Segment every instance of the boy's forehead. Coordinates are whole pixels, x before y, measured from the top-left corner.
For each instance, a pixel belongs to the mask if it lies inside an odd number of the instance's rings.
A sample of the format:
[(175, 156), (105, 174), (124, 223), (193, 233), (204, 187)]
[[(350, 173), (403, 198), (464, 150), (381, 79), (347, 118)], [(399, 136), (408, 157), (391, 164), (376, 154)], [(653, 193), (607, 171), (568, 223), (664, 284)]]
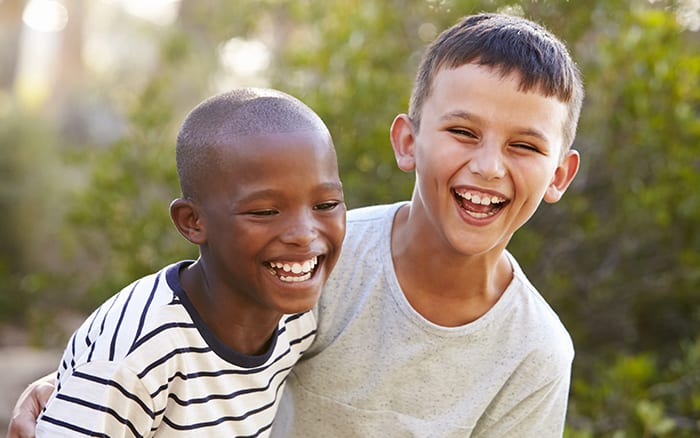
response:
[(301, 130), (284, 133), (263, 133), (240, 136), (230, 143), (217, 145), (211, 148), (215, 151), (210, 158), (211, 167), (206, 180), (216, 185), (228, 185), (249, 184), (248, 188), (253, 187), (263, 188), (297, 174), (303, 174), (306, 179), (310, 181), (317, 179), (338, 183), (339, 179), (336, 153), (329, 136), (319, 130)]
[(493, 67), (468, 63), (456, 68), (443, 68), (436, 72), (431, 89), (424, 106), (422, 120), (431, 119), (444, 122), (449, 120), (498, 121), (502, 127), (510, 126), (514, 129), (550, 139), (557, 138), (560, 142), (568, 113), (567, 105), (554, 96), (548, 96), (539, 86), (525, 91), (522, 85), (522, 75), (517, 72), (506, 72)]
[[(444, 64), (440, 65), (435, 71), (431, 79), (430, 90), (433, 91), (439, 78), (444, 77), (446, 73), (457, 71), (466, 71), (477, 70), (483, 73), (483, 76), (487, 76), (493, 79), (497, 79), (503, 81), (514, 80), (524, 88), (523, 83), (523, 74), (519, 69), (515, 68), (508, 69), (504, 66), (498, 65), (488, 65), (480, 63), (478, 59), (473, 61), (468, 62), (455, 66), (451, 66)], [(540, 88), (536, 91), (541, 94), (545, 94), (540, 87), (534, 86), (533, 89)], [(468, 80), (474, 80), (472, 77)]]
[(554, 106), (567, 109), (568, 105), (556, 96), (546, 92), (543, 86), (539, 84), (526, 84), (521, 71), (517, 69), (508, 70), (499, 66), (482, 65), (476, 62), (468, 62), (456, 67), (442, 66), (436, 70), (432, 77), (427, 100), (434, 96), (437, 86), (444, 88), (446, 82), (448, 88), (457, 87), (461, 89), (468, 87), (478, 92), (488, 93), (490, 91), (479, 86), (487, 83), (500, 85), (508, 83), (517, 85), (517, 93), (536, 95), (548, 100)]

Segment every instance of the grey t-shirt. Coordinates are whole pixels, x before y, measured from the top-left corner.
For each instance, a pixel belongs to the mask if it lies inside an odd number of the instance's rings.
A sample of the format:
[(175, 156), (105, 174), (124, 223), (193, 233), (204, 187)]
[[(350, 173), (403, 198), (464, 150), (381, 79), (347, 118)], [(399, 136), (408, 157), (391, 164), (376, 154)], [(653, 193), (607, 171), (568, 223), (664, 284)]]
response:
[(390, 251), (390, 240), (393, 217), (402, 203), (352, 210), (348, 215), (348, 228), (341, 257), (323, 293), (317, 309), (319, 326), (316, 340), (290, 373), (272, 436), (282, 437), (562, 437), (574, 351), (570, 336), (555, 313), (527, 279), (515, 260), (508, 254), (515, 276), (497, 303), (478, 320), (460, 327), (442, 327), (428, 321), (413, 309), (403, 294), (394, 271)]

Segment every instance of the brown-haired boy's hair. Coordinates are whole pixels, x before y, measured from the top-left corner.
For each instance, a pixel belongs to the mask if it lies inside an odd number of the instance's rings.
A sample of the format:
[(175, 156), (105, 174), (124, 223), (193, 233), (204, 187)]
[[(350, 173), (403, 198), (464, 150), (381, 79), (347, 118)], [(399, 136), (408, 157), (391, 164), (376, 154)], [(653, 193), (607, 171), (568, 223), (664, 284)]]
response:
[(523, 18), (500, 14), (484, 13), (464, 18), (456, 24), (442, 32), (428, 48), (419, 66), (410, 101), (409, 116), (415, 126), (419, 131), (423, 105), (431, 93), (433, 80), (440, 68), (453, 69), (469, 63), (487, 66), (498, 70), (504, 76), (516, 72), (520, 77), (520, 87), (522, 91), (537, 91), (546, 96), (553, 96), (568, 106), (569, 111), (564, 128), (564, 150), (570, 147), (573, 142), (584, 96), (582, 81), (579, 71), (562, 42), (540, 25)]

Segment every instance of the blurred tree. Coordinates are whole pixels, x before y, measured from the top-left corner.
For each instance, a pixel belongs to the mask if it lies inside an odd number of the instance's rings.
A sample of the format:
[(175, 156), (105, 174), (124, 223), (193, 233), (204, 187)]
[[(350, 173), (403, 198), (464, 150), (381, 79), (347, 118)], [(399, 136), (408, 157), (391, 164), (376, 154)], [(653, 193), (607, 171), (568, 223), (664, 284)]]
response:
[(60, 211), (59, 190), (53, 185), (60, 163), (54, 147), (52, 127), (37, 118), (26, 114), (19, 115), (10, 113), (8, 108), (0, 112), (0, 187), (0, 210), (4, 212), (0, 229), (0, 315), (0, 320), (22, 321), (32, 303), (44, 296), (43, 288), (47, 279), (45, 272), (36, 270), (34, 266), (51, 266), (58, 258), (59, 248), (54, 243), (53, 235), (61, 226), (49, 212)]
[(6, 0), (0, 3), (0, 90), (10, 90), (13, 84), (19, 49), (22, 10), (24, 5), (22, 0)]
[(679, 354), (666, 366), (661, 366), (657, 353), (642, 352), (618, 356), (612, 360), (598, 361), (591, 365), (595, 371), (586, 378), (576, 378), (573, 383), (572, 398), (569, 408), (566, 438), (601, 437), (650, 437), (689, 438), (698, 436), (700, 425), (700, 337), (681, 343)]

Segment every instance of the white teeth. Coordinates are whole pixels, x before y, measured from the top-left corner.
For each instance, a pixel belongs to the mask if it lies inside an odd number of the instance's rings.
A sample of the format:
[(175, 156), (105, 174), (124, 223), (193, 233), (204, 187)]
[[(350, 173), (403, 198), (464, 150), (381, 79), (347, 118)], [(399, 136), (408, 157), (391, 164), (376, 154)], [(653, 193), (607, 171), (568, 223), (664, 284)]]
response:
[(494, 214), (494, 212), (485, 213), (481, 213), (468, 211), (468, 212), (466, 213), (475, 218), (482, 219), (480, 218), (485, 218)]
[(301, 276), (279, 276), (279, 279), (286, 282), (299, 282), (307, 280), (311, 277), (311, 273), (307, 273)]
[(486, 206), (500, 203), (505, 202), (505, 199), (495, 196), (481, 195), (469, 192), (461, 193), (457, 191), (457, 195), (475, 204), (478, 204)]
[[(276, 269), (280, 269), (285, 272), (290, 272), (297, 275), (278, 275), (278, 276), (282, 281), (291, 282), (296, 282), (308, 280), (312, 276), (312, 271), (318, 263), (318, 257), (314, 256), (313, 258), (300, 263), (296, 262), (285, 263), (279, 262), (271, 262), (270, 266)], [(278, 274), (273, 269), (272, 273)]]

